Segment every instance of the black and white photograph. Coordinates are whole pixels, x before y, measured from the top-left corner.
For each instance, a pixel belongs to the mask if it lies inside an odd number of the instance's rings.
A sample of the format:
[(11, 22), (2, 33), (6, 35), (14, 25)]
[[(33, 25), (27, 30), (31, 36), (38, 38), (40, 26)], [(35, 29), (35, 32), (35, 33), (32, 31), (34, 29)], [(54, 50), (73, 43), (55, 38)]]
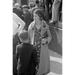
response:
[(13, 0), (12, 6), (13, 24), (13, 56), (13, 75), (62, 75), (62, 63), (63, 65), (62, 58), (62, 33), (63, 29), (62, 18), (63, 13), (62, 12), (63, 1), (61, 0)]

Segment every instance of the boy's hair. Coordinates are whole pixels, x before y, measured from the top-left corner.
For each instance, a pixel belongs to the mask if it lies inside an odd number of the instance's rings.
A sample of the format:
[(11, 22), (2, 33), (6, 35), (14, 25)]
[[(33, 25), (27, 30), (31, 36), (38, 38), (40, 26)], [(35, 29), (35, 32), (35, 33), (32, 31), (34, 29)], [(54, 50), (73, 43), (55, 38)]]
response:
[(28, 32), (24, 30), (23, 30), (21, 31), (20, 31), (18, 35), (21, 42), (25, 43), (25, 41), (29, 40)]

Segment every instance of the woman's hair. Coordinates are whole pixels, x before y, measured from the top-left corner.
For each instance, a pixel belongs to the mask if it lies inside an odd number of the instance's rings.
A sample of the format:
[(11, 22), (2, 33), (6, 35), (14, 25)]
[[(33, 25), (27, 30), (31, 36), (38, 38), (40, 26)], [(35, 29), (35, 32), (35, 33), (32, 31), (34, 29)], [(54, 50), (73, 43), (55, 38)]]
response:
[(34, 10), (33, 14), (37, 14), (41, 19), (45, 20), (44, 11), (43, 9), (38, 9)]
[(18, 35), (20, 40), (20, 41), (24, 43), (25, 41), (29, 40), (28, 32), (24, 30), (20, 31)]

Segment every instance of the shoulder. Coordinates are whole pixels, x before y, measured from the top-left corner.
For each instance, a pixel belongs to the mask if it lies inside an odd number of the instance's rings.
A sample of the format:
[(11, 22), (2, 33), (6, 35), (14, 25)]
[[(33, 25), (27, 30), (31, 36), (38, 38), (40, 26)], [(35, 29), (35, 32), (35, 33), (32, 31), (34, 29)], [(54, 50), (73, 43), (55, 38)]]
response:
[(33, 29), (35, 24), (35, 21), (31, 22), (31, 24), (29, 26), (28, 30)]
[(43, 27), (49, 29), (49, 25), (46, 23), (47, 22), (43, 20), (42, 23), (43, 21)]

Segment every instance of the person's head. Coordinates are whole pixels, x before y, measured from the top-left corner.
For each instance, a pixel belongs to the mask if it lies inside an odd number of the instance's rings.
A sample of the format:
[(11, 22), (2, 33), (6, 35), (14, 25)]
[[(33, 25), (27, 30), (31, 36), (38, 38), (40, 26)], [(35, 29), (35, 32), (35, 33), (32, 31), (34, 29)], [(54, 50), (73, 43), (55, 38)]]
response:
[(23, 12), (24, 12), (28, 11), (29, 7), (28, 5), (24, 5), (22, 6)]
[(19, 3), (15, 3), (14, 7), (18, 9), (20, 9), (20, 4)]
[(37, 9), (33, 12), (34, 20), (38, 22), (39, 21), (45, 20), (44, 14), (44, 10), (40, 9)]
[(36, 5), (39, 6), (39, 2), (40, 1), (36, 0)]
[(29, 36), (27, 31), (23, 30), (18, 33), (19, 38), (22, 43), (28, 43), (29, 41)]
[(15, 1), (13, 0), (13, 8), (15, 4)]
[(31, 8), (35, 7), (35, 5), (32, 1), (31, 3), (30, 1), (29, 6)]

